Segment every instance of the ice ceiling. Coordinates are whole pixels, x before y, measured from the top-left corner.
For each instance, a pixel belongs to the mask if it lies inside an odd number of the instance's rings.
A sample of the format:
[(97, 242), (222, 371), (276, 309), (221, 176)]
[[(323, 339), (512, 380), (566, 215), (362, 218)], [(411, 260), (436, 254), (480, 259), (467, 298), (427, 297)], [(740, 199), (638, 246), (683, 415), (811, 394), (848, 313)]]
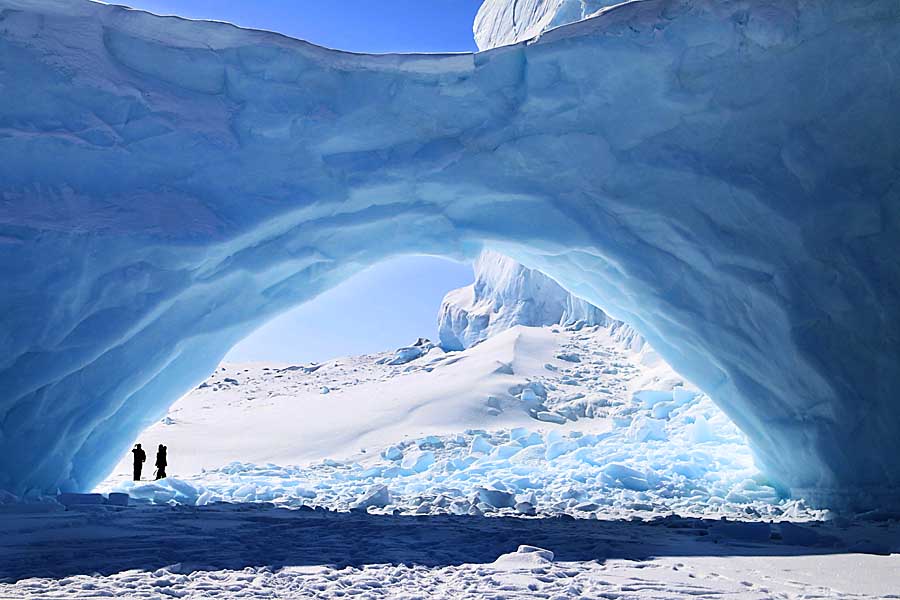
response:
[(0, 0), (0, 471), (0, 487), (15, 491), (89, 488), (105, 474), (136, 434), (211, 370), (232, 345), (273, 314), (300, 303), (371, 263), (404, 252), (470, 257), (491, 246), (554, 278), (571, 291), (634, 325), (672, 365), (716, 400), (748, 435), (766, 472), (816, 502), (862, 506), (900, 499), (900, 48), (900, 7), (895, 0), (788, 1), (645, 0), (614, 7), (593, 18), (547, 32), (539, 40), (470, 55), (358, 55), (329, 50), (283, 36), (80, 1)]

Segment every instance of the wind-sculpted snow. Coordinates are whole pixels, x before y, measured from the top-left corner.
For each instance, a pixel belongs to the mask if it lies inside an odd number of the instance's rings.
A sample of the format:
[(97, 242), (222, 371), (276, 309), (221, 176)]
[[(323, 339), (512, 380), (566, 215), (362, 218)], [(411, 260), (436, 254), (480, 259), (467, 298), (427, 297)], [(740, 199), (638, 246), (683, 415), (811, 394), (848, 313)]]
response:
[(365, 266), (400, 252), (473, 258), (485, 245), (545, 274), (615, 318), (631, 323), (669, 363), (718, 402), (749, 437), (767, 473), (816, 502), (860, 504), (896, 502), (900, 494), (900, 261), (899, 6), (892, 0), (757, 3), (721, 0), (648, 0), (620, 5), (585, 21), (545, 32), (538, 43), (505, 47), (474, 55), (366, 56), (332, 51), (270, 33), (151, 15), (102, 4), (56, 0), (0, 0), (0, 207), (0, 348), (0, 489), (84, 489), (99, 481), (138, 432), (215, 366), (228, 347), (269, 317), (316, 294)]
[(601, 310), (569, 293), (544, 274), (527, 268), (506, 257), (491, 251), (484, 251), (474, 262), (475, 282), (468, 286), (450, 291), (443, 299), (438, 317), (438, 323), (441, 346), (449, 350), (461, 350), (516, 325), (533, 326), (559, 324), (608, 325), (610, 320)]

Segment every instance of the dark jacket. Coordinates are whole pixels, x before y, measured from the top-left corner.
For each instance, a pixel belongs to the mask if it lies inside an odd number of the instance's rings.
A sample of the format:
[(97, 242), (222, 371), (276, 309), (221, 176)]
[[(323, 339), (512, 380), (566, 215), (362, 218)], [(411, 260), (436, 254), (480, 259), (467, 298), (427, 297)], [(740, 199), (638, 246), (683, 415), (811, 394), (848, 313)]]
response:
[(136, 448), (131, 451), (134, 455), (134, 463), (136, 466), (142, 464), (146, 459), (146, 455), (143, 449), (136, 449)]

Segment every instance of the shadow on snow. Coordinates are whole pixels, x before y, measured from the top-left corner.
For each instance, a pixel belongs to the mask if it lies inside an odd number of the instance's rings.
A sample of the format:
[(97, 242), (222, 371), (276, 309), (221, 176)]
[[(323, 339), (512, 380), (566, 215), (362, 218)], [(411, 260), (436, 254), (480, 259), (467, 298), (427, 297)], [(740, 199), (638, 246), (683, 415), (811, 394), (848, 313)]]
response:
[(515, 551), (521, 543), (553, 550), (557, 561), (641, 560), (662, 556), (775, 556), (899, 550), (889, 544), (867, 549), (860, 546), (859, 531), (834, 527), (829, 524), (773, 524), (670, 517), (653, 522), (574, 519), (451, 516), (393, 516), (275, 508), (271, 505), (250, 503), (187, 507), (151, 506), (120, 509), (80, 509), (40, 515), (19, 514), (0, 516), (0, 580), (8, 582), (31, 577), (61, 577), (79, 574), (110, 574), (130, 569), (153, 570), (178, 563), (186, 570), (238, 569), (250, 566), (332, 565), (338, 567), (388, 563), (439, 566), (491, 562), (504, 553)]

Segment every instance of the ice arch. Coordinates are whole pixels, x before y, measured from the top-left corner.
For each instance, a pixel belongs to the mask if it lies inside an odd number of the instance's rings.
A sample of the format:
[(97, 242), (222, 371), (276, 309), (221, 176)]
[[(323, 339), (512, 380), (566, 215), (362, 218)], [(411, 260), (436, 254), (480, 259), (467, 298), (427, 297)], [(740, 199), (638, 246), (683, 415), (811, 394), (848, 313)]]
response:
[(861, 505), (900, 499), (900, 156), (900, 6), (893, 0), (790, 1), (648, 0), (617, 6), (589, 20), (550, 31), (539, 40), (473, 55), (367, 56), (327, 50), (279, 35), (69, 0), (0, 0), (0, 389), (0, 489), (90, 488), (144, 424), (209, 371), (232, 344), (270, 315), (315, 294), (364, 265), (404, 251), (470, 257), (484, 245), (499, 249), (637, 327), (671, 364), (710, 394), (750, 436), (765, 469), (795, 491), (825, 502)]

